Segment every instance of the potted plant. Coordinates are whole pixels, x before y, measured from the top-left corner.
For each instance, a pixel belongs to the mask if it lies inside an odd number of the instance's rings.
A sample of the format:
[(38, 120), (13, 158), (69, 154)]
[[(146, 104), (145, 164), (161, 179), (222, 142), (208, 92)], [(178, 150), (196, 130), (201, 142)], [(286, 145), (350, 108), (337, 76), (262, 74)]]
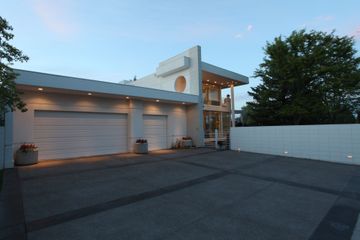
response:
[(193, 146), (193, 142), (191, 137), (183, 137), (181, 142), (182, 148), (191, 148)]
[(20, 148), (16, 151), (15, 156), (15, 164), (18, 165), (29, 165), (38, 163), (38, 147), (34, 144), (27, 144), (25, 143), (20, 146)]
[(135, 144), (134, 147), (134, 152), (140, 154), (144, 154), (148, 153), (148, 144), (146, 139), (137, 139)]

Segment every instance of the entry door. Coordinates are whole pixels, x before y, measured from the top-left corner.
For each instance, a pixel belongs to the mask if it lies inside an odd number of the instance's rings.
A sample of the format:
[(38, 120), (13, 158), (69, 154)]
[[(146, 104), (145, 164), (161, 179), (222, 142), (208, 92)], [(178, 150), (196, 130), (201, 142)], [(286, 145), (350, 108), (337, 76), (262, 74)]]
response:
[(168, 148), (167, 141), (167, 116), (159, 115), (145, 115), (143, 116), (144, 126), (144, 138), (147, 139), (149, 148), (150, 151), (155, 150), (163, 149), (167, 149)]

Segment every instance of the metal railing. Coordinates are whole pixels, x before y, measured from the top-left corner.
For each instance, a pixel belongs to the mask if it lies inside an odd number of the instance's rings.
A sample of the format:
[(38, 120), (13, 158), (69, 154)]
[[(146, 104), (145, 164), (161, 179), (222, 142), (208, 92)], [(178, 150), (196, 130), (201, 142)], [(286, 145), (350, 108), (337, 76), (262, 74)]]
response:
[(230, 149), (230, 132), (219, 132), (216, 128), (214, 133), (207, 133), (205, 137), (205, 147), (213, 148), (217, 150), (226, 150)]

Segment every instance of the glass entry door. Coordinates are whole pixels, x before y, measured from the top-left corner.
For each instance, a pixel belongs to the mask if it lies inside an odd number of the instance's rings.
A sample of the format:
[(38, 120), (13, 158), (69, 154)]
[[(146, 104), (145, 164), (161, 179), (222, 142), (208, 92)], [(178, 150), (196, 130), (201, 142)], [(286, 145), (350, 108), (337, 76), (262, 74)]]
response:
[(204, 126), (205, 138), (213, 138), (215, 133), (215, 129), (218, 129), (219, 133), (221, 130), (221, 123), (220, 119), (221, 113), (219, 112), (205, 111), (203, 112), (204, 120)]

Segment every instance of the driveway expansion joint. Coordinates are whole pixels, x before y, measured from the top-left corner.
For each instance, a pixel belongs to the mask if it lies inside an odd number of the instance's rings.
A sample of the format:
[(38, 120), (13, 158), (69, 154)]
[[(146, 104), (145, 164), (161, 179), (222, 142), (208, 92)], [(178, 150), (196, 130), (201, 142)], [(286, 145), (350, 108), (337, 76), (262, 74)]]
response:
[(32, 232), (77, 219), (92, 215), (112, 209), (132, 204), (138, 202), (157, 197), (180, 190), (210, 181), (218, 179), (223, 177), (229, 174), (228, 172), (222, 171), (216, 173), (186, 181), (149, 191), (113, 200), (108, 202), (100, 203), (95, 205), (74, 210), (51, 216), (41, 219), (31, 221), (26, 224), (27, 230), (28, 232)]

